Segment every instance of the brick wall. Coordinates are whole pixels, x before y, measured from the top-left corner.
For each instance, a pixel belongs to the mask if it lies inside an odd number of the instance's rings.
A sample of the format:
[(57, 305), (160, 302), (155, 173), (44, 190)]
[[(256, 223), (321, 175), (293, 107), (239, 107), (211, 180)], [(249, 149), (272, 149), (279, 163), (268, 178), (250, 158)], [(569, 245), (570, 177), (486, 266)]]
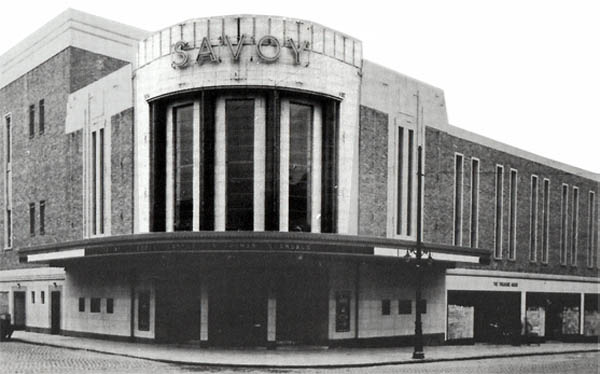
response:
[[(65, 125), (67, 100), (70, 93), (96, 80), (122, 66), (125, 62), (74, 48), (67, 48), (11, 83), (0, 89), (0, 114), (12, 113), (13, 220), (13, 249), (36, 245), (81, 239), (83, 231), (82, 224), (82, 139), (81, 131), (71, 134), (65, 134)], [(0, 256), (0, 269), (18, 266), (16, 250), (3, 252)], [(45, 235), (39, 235), (39, 203), (42, 199), (46, 201), (45, 218)], [(31, 237), (29, 229), (29, 203), (36, 203), (35, 235)], [(45, 103), (45, 134), (39, 135), (39, 102), (42, 98)], [(30, 105), (35, 105), (35, 137), (29, 138), (29, 115), (28, 110)], [(0, 244), (4, 244), (4, 199), (0, 197), (0, 225)], [(0, 131), (0, 143), (3, 171), (4, 159), (4, 132)], [(4, 178), (0, 178), (0, 191), (5, 191)]]
[(111, 190), (112, 208), (111, 231), (112, 235), (130, 234), (133, 233), (133, 108), (131, 108), (111, 117), (111, 123)]
[[(426, 136), (424, 202), (424, 240), (436, 243), (453, 244), (454, 216), (454, 156), (456, 151), (464, 155), (463, 194), (463, 246), (470, 246), (471, 162), (473, 157), (480, 159), (479, 220), (479, 247), (493, 250), (495, 233), (495, 177), (497, 164), (504, 165), (503, 246), (502, 259), (492, 261), (485, 269), (592, 276), (598, 276), (598, 268), (587, 268), (588, 228), (588, 191), (595, 191), (597, 197), (600, 192), (598, 182), (578, 176), (450, 135), (437, 129), (427, 128)], [(579, 200), (577, 266), (567, 265), (560, 265), (561, 188), (563, 183), (569, 184), (568, 251), (571, 242), (573, 185), (579, 188)], [(509, 238), (510, 179), (510, 168), (518, 170), (516, 238), (516, 260), (508, 260)], [(530, 236), (530, 211), (531, 177), (534, 174), (538, 176), (538, 219), (537, 262), (529, 262)], [(548, 264), (541, 264), (542, 231), (543, 188), (544, 177), (550, 179), (550, 210)], [(596, 222), (591, 234), (598, 236), (598, 227)]]
[(386, 237), (387, 201), (388, 129), (388, 115), (384, 113), (361, 105), (360, 110), (359, 178), (359, 224), (358, 231), (359, 235), (379, 236)]

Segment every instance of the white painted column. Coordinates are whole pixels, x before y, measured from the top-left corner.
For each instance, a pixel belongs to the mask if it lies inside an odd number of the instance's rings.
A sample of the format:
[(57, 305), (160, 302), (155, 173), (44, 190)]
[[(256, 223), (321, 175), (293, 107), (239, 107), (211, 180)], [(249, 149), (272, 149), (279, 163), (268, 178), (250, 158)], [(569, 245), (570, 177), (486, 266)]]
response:
[(193, 231), (199, 231), (200, 225), (200, 177), (201, 179), (200, 172), (200, 101), (194, 101), (193, 106), (193, 227)]
[(215, 126), (215, 212), (215, 231), (225, 231), (226, 224), (226, 137), (225, 114), (225, 98), (219, 98), (216, 103)]
[(290, 146), (290, 112), (289, 100), (281, 100), (280, 123), (280, 189), (279, 224), (281, 232), (287, 232), (289, 228), (289, 168)]
[(313, 121), (312, 144), (311, 175), (311, 184), (310, 188), (311, 194), (311, 232), (316, 233), (321, 232), (321, 198), (322, 172), (321, 174), (322, 166), (322, 113), (320, 105), (314, 105)]
[(520, 319), (522, 327), (522, 333), (526, 333), (526, 324), (524, 323), (526, 318), (526, 292), (522, 290), (521, 295), (520, 314)]
[(580, 335), (584, 335), (585, 326), (584, 322), (585, 316), (585, 294), (581, 292), (580, 297), (580, 314), (579, 329), (579, 333)]
[(209, 305), (207, 281), (203, 279), (201, 287), (201, 298), (200, 303), (201, 301), (200, 330), (200, 341), (204, 342), (208, 341), (208, 321)]
[(174, 148), (173, 127), (173, 107), (168, 105), (167, 110), (166, 133), (166, 193), (165, 203), (166, 211), (165, 219), (167, 232), (172, 232), (174, 229), (174, 203), (175, 199), (174, 194), (174, 176), (173, 163), (174, 159), (173, 154)]
[(275, 294), (271, 289), (269, 292), (267, 309), (268, 307), (267, 316), (267, 342), (276, 342), (276, 299)]
[(254, 101), (255, 102), (254, 119), (254, 142), (253, 179), (254, 183), (253, 204), (253, 231), (264, 231), (265, 221), (265, 187), (266, 137), (266, 121), (265, 117), (266, 105), (265, 99), (261, 97), (257, 97)]

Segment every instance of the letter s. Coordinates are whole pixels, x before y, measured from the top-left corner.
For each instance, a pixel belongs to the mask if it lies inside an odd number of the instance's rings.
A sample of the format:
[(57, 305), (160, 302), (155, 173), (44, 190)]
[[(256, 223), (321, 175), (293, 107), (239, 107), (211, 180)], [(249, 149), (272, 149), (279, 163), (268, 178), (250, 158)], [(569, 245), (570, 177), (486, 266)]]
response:
[(188, 47), (188, 43), (183, 41), (179, 41), (174, 44), (173, 48), (172, 57), (172, 62), (171, 66), (174, 68), (181, 68), (185, 67), (188, 63), (189, 57), (186, 51), (187, 47)]

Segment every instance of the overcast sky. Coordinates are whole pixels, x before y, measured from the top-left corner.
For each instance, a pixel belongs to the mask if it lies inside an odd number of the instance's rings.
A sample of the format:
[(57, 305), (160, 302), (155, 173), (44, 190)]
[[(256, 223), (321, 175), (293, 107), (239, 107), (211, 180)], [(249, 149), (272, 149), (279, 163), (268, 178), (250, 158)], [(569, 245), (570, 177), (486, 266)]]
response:
[(364, 58), (441, 88), (445, 91), (449, 120), (451, 124), (552, 159), (600, 174), (600, 0), (543, 1), (456, 1), (413, 0), (409, 1), (340, 1), (312, 0), (290, 1), (235, 0), (153, 1), (134, 2), (106, 0), (52, 0), (42, 1), (18, 0), (2, 2), (1, 11), (3, 15), (0, 25), (0, 54), (4, 52), (68, 7), (77, 9), (151, 31), (157, 30), (190, 18), (230, 14), (250, 13), (288, 16), (314, 21), (346, 33), (362, 41)]

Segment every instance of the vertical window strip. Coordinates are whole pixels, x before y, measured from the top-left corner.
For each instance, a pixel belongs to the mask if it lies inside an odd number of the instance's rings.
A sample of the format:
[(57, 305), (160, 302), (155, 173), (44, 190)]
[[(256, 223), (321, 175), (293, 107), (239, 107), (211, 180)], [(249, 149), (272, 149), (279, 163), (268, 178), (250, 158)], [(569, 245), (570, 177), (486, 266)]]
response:
[(413, 168), (414, 136), (414, 130), (408, 130), (408, 154), (407, 161), (408, 159), (407, 172), (407, 204), (406, 227), (406, 233), (409, 237), (412, 233), (412, 212), (413, 176)]
[(587, 263), (588, 267), (593, 267), (594, 261), (594, 239), (595, 233), (593, 229), (594, 228), (595, 214), (594, 216), (595, 208), (595, 195), (593, 191), (589, 191), (588, 208), (588, 213), (587, 236), (588, 240)]
[(496, 168), (495, 188), (496, 192), (495, 217), (495, 239), (494, 256), (499, 259), (502, 258), (502, 243), (503, 209), (503, 165), (497, 165)]
[(39, 204), (40, 205), (39, 209), (39, 213), (40, 217), (39, 218), (39, 229), (40, 235), (45, 235), (45, 212), (46, 204), (45, 200), (41, 200)]
[(454, 187), (454, 245), (458, 246), (462, 245), (462, 223), (463, 191), (463, 155), (457, 153), (455, 154)]
[(515, 260), (516, 256), (516, 249), (517, 243), (516, 236), (517, 214), (517, 207), (518, 185), (518, 171), (514, 169), (511, 169), (510, 174), (510, 216), (509, 221), (509, 260)]
[(5, 220), (4, 230), (5, 237), (4, 242), (4, 246), (7, 250), (12, 247), (12, 170), (11, 163), (12, 141), (12, 132), (11, 121), (12, 117), (9, 115), (5, 115), (4, 137), (5, 141), (4, 146), (4, 194)]
[(564, 184), (562, 185), (561, 206), (561, 233), (560, 256), (560, 262), (563, 266), (567, 264), (567, 230), (568, 208), (568, 185)]
[(397, 166), (396, 170), (397, 174), (397, 195), (396, 200), (397, 200), (396, 223), (397, 227), (395, 232), (399, 235), (402, 235), (403, 211), (402, 201), (403, 195), (403, 177), (404, 145), (404, 127), (398, 127), (397, 159)]
[(550, 180), (544, 178), (543, 195), (543, 202), (542, 235), (542, 263), (548, 264), (549, 237), (549, 227), (550, 195), (549, 197), (550, 189)]
[(35, 105), (30, 105), (29, 108), (29, 138), (33, 138), (35, 134)]
[(39, 101), (39, 134), (43, 136), (45, 129), (45, 108), (44, 99), (43, 99)]
[(105, 163), (104, 159), (105, 155), (104, 129), (99, 129), (99, 142), (98, 146), (99, 150), (99, 162), (98, 169), (99, 174), (98, 181), (99, 193), (98, 191), (99, 199), (98, 206), (99, 214), (98, 223), (99, 229), (99, 233), (102, 234), (104, 233), (105, 199), (104, 176), (104, 171)]
[(478, 248), (478, 231), (479, 209), (479, 160), (474, 158), (473, 157), (471, 168), (471, 211), (470, 240), (470, 244), (472, 248)]
[(571, 261), (571, 266), (577, 266), (578, 238), (578, 226), (579, 204), (579, 190), (577, 187), (573, 187), (572, 212), (572, 219), (571, 242), (571, 255), (570, 253)]
[(530, 245), (529, 260), (533, 262), (537, 261), (537, 246), (538, 212), (538, 178), (536, 175), (532, 175), (531, 179), (530, 210)]
[(29, 210), (30, 236), (35, 236), (35, 203), (30, 203), (29, 206)]
[(93, 130), (92, 135), (91, 164), (91, 200), (92, 207), (91, 211), (92, 225), (92, 234), (95, 235), (97, 234), (97, 153), (97, 132)]

